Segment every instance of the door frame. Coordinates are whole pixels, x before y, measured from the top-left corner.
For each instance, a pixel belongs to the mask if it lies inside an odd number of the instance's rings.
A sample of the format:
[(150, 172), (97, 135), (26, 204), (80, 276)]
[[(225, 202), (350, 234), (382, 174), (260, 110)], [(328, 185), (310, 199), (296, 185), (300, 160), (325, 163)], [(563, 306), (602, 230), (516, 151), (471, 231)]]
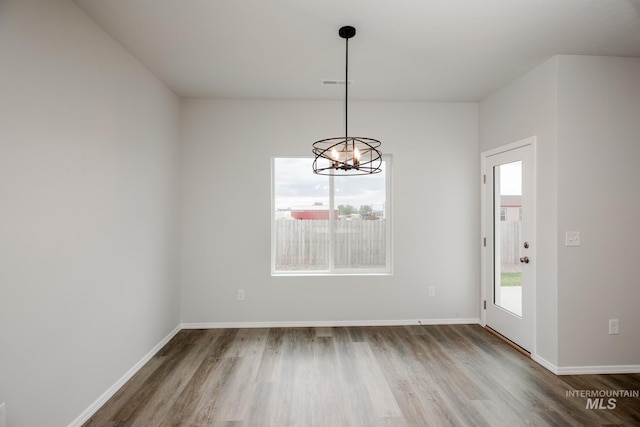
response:
[(537, 223), (536, 219), (537, 179), (537, 153), (536, 136), (534, 135), (481, 153), (481, 175), (480, 179), (481, 195), (481, 234), (480, 238), (481, 254), (481, 289), (480, 308), (481, 314), (480, 318), (482, 327), (486, 327), (486, 313), (484, 302), (490, 299), (486, 292), (488, 287), (487, 280), (487, 256), (493, 260), (493, 255), (488, 253), (485, 244), (490, 232), (487, 228), (486, 208), (487, 198), (491, 204), (493, 200), (493, 193), (488, 197), (485, 179), (487, 158), (502, 153), (524, 147), (528, 145), (531, 147), (531, 195), (530, 199), (531, 231), (530, 241), (531, 245), (531, 255), (536, 262), (530, 273), (531, 280), (530, 289), (530, 341), (531, 345), (530, 352), (532, 356), (536, 353), (537, 297), (536, 273), (537, 267)]

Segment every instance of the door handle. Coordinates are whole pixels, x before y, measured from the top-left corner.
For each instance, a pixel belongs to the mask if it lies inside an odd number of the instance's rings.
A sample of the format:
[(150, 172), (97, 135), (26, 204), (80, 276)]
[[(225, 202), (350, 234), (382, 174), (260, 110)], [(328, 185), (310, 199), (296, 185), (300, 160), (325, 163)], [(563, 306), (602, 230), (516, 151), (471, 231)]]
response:
[(520, 260), (521, 263), (526, 263), (527, 265), (530, 261), (528, 257), (526, 255), (525, 257), (521, 257)]

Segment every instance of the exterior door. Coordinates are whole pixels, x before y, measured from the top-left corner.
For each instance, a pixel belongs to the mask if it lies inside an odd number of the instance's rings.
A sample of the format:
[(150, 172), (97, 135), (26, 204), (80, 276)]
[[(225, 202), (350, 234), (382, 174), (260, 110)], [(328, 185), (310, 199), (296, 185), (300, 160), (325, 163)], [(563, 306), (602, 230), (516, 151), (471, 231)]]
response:
[(483, 285), (484, 324), (491, 328), (527, 351), (531, 352), (532, 346), (533, 304), (532, 300), (534, 283), (535, 245), (533, 241), (534, 217), (533, 152), (535, 145), (535, 138), (530, 138), (483, 154)]

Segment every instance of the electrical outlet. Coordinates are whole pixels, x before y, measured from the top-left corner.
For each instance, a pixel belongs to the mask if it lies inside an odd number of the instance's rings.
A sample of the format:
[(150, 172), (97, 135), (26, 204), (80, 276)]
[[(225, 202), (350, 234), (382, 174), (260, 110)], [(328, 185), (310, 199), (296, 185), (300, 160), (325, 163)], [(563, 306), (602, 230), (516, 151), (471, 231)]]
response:
[(619, 333), (619, 319), (609, 319), (609, 334), (614, 335), (620, 334)]
[(577, 247), (581, 246), (581, 236), (579, 231), (566, 231), (565, 236), (565, 246), (570, 247)]
[(244, 289), (238, 289), (237, 292), (237, 300), (240, 301), (245, 300), (245, 293)]
[(429, 288), (428, 286), (428, 297), (431, 298), (435, 297), (436, 295), (436, 288), (434, 286), (430, 286)]

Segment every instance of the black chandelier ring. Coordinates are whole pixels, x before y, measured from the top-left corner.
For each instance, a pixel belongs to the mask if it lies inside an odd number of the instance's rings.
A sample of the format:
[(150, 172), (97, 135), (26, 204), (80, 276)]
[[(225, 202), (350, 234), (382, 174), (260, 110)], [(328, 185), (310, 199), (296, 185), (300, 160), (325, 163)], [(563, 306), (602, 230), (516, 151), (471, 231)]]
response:
[(333, 175), (337, 176), (346, 175), (364, 175), (375, 174), (381, 172), (382, 160), (382, 156), (378, 148), (381, 144), (380, 140), (364, 137), (335, 137), (318, 141), (313, 144), (313, 153), (315, 157), (313, 164), (314, 173), (322, 175)]

